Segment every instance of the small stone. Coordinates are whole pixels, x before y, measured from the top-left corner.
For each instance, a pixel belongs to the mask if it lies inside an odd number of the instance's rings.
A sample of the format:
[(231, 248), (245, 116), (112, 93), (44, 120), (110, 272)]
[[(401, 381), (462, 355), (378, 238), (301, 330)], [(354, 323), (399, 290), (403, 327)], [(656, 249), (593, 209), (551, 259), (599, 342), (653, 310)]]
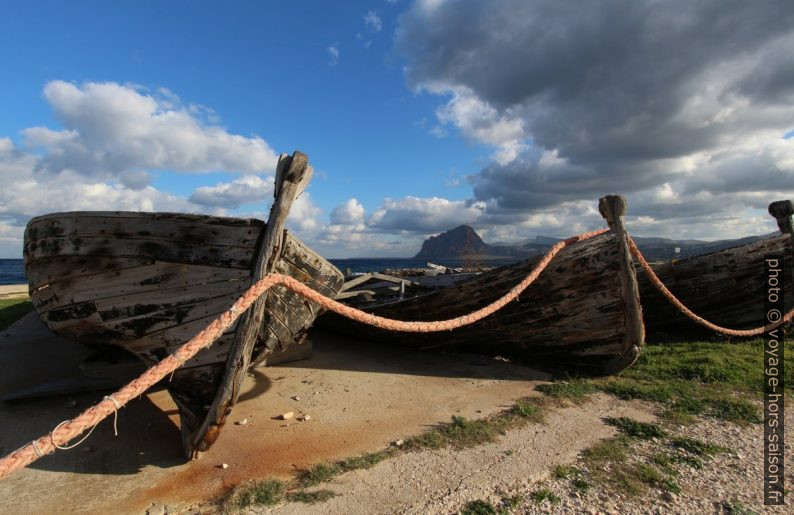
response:
[(676, 498), (675, 494), (671, 493), (673, 492), (666, 491), (661, 494), (661, 499), (665, 501), (666, 502), (673, 502)]
[(146, 515), (168, 515), (168, 506), (164, 504), (160, 503), (158, 504), (153, 504), (146, 510)]
[(245, 425), (248, 423), (248, 419), (246, 418), (243, 419), (236, 422), (236, 425)]
[(298, 396), (294, 396), (293, 395), (292, 400), (296, 401), (300, 401), (300, 397)]
[(303, 414), (299, 419), (301, 421), (309, 421), (311, 420), (311, 416), (307, 414)]
[(403, 439), (399, 439), (392, 443), (396, 446), (399, 447), (400, 447), (405, 444)]
[(230, 466), (226, 463), (220, 463), (222, 464), (218, 465), (218, 468), (225, 469), (226, 469)]
[(294, 416), (294, 412), (290, 411), (282, 414), (278, 416), (278, 419), (283, 420), (288, 420), (293, 418)]
[(76, 407), (77, 403), (77, 401), (73, 399), (72, 399), (68, 401), (64, 404), (65, 409), (66, 408), (72, 408)]

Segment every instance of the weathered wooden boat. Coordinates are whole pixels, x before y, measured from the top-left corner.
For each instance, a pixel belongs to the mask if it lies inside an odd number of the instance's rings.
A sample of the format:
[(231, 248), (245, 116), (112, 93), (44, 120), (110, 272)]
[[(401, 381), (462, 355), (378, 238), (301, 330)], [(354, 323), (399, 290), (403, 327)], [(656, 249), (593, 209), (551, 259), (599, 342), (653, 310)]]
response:
[[(674, 295), (694, 313), (715, 324), (732, 329), (749, 329), (762, 326), (766, 323), (764, 305), (767, 285), (764, 276), (764, 258), (770, 256), (781, 256), (784, 260), (783, 295), (786, 311), (794, 305), (794, 286), (791, 279), (794, 266), (792, 259), (792, 233), (791, 218), (794, 208), (790, 201), (780, 201), (770, 204), (770, 213), (777, 219), (782, 235), (694, 257), (669, 262), (653, 266), (654, 272)], [(641, 269), (638, 273), (638, 282), (648, 336), (654, 340), (685, 339), (705, 339), (715, 336), (714, 332), (690, 320), (668, 301), (651, 282)]]
[[(267, 225), (260, 220), (166, 213), (110, 212), (78, 212), (50, 214), (32, 219), (26, 228), (24, 254), (31, 298), (40, 317), (55, 333), (83, 343), (121, 346), (151, 366), (191, 338), (231, 305), (252, 283), (272, 271), (289, 275), (332, 298), (343, 282), (342, 273), (282, 227), (292, 202), (310, 180), (312, 171), (304, 154), (297, 152), (292, 156), (281, 155), (276, 176), (275, 199)], [(280, 286), (267, 291), (219, 340), (177, 369), (166, 385), (179, 409), (184, 448), (188, 457), (194, 457), (213, 443), (237, 399), (247, 368), (300, 343), (320, 311), (318, 307)]]
[[(623, 197), (609, 196), (601, 199), (599, 207), (612, 228), (609, 232), (565, 247), (538, 278), (518, 299), (495, 313), (471, 325), (443, 333), (406, 335), (359, 324), (329, 312), (318, 319), (318, 326), (358, 338), (423, 348), (444, 346), (477, 351), (576, 373), (610, 374), (630, 366), (639, 356), (644, 340), (644, 332), (634, 267), (625, 238), (623, 219), (626, 205)], [(447, 319), (470, 313), (495, 301), (524, 279), (541, 259), (536, 257), (520, 263), (488, 271), (453, 285), (409, 298), (363, 306), (370, 313), (393, 319), (423, 321)], [(349, 282), (338, 297), (352, 303), (356, 293)]]

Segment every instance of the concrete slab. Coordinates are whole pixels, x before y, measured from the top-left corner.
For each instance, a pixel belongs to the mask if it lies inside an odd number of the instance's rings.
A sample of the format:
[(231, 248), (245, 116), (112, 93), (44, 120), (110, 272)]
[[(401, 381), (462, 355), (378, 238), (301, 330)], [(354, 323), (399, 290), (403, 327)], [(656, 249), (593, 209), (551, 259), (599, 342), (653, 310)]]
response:
[[(350, 341), (328, 333), (311, 333), (315, 351), (309, 360), (258, 369), (247, 378), (242, 397), (218, 442), (201, 460), (186, 463), (182, 458), (176, 408), (165, 390), (149, 393), (120, 410), (118, 421), (119, 435), (114, 437), (112, 420), (103, 421), (85, 443), (72, 450), (45, 457), (0, 484), (0, 511), (34, 513), (70, 512), (107, 513), (141, 513), (156, 505), (168, 504), (170, 510), (186, 510), (250, 478), (287, 477), (314, 464), (383, 448), (390, 442), (422, 431), (455, 415), (477, 418), (499, 410), (516, 398), (530, 394), (538, 381), (548, 379), (546, 374), (514, 364), (474, 355), (439, 352), (423, 352)], [(11, 390), (71, 375), (89, 352), (84, 347), (53, 336), (33, 312), (0, 335), (0, 395)], [(0, 451), (3, 455), (46, 432), (103, 397), (101, 393), (0, 405)], [(277, 415), (289, 411), (312, 416), (309, 422), (274, 420)], [(246, 425), (233, 424), (247, 418)]]

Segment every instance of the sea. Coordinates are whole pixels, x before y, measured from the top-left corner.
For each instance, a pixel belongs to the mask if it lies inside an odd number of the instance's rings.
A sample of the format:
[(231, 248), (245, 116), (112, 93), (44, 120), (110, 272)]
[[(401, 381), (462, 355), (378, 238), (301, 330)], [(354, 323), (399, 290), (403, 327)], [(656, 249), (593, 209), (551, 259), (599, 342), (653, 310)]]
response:
[[(426, 267), (428, 259), (398, 258), (351, 258), (347, 259), (330, 259), (329, 261), (343, 272), (349, 268), (352, 273), (380, 272), (387, 269), (413, 269)], [(24, 263), (22, 259), (0, 259), (0, 285), (19, 284), (26, 284), (27, 280), (24, 269)], [(431, 261), (436, 264), (451, 267), (463, 267), (463, 259), (432, 259)], [(516, 261), (515, 259), (497, 259), (495, 260), (481, 260), (482, 264), (486, 266), (499, 266)]]

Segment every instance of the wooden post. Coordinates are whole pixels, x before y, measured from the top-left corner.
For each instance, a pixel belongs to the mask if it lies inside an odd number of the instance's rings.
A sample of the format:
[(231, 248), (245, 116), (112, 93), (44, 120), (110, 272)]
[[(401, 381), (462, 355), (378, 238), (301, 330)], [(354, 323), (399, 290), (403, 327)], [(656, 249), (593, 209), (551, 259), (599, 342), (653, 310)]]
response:
[[(768, 210), (769, 214), (776, 219), (777, 224), (781, 234), (789, 234), (789, 249), (794, 254), (794, 225), (792, 222), (792, 215), (794, 215), (794, 203), (790, 200), (783, 200), (770, 203)], [(787, 273), (794, 283), (794, 269)]]
[(645, 332), (640, 301), (635, 269), (627, 241), (627, 236), (624, 224), (624, 218), (627, 208), (627, 201), (623, 196), (615, 195), (608, 195), (599, 199), (599, 211), (606, 220), (611, 230), (617, 239), (621, 269), (620, 276), (624, 313), (626, 320), (626, 332), (624, 336), (627, 350), (625, 355), (614, 360), (612, 366), (613, 370), (622, 370), (639, 358), (640, 350), (644, 343)]
[[(232, 345), (227, 359), (224, 377), (210, 409), (200, 429), (184, 442), (188, 458), (195, 459), (199, 452), (207, 449), (217, 438), (231, 408), (236, 402), (249, 365), (251, 356), (263, 318), (267, 296), (265, 292), (240, 318)], [(251, 284), (260, 280), (272, 271), (282, 252), (285, 233), (283, 228), (293, 202), (302, 192), (312, 177), (313, 169), (308, 164), (308, 157), (300, 151), (295, 151), (292, 157), (281, 153), (277, 167), (274, 186), (274, 201), (272, 205), (264, 234), (261, 238), (251, 278)]]
[(787, 234), (791, 235), (792, 245), (794, 245), (794, 227), (792, 223), (792, 215), (794, 215), (794, 203), (790, 200), (782, 200), (770, 203), (768, 210), (769, 214), (776, 219), (781, 234)]

